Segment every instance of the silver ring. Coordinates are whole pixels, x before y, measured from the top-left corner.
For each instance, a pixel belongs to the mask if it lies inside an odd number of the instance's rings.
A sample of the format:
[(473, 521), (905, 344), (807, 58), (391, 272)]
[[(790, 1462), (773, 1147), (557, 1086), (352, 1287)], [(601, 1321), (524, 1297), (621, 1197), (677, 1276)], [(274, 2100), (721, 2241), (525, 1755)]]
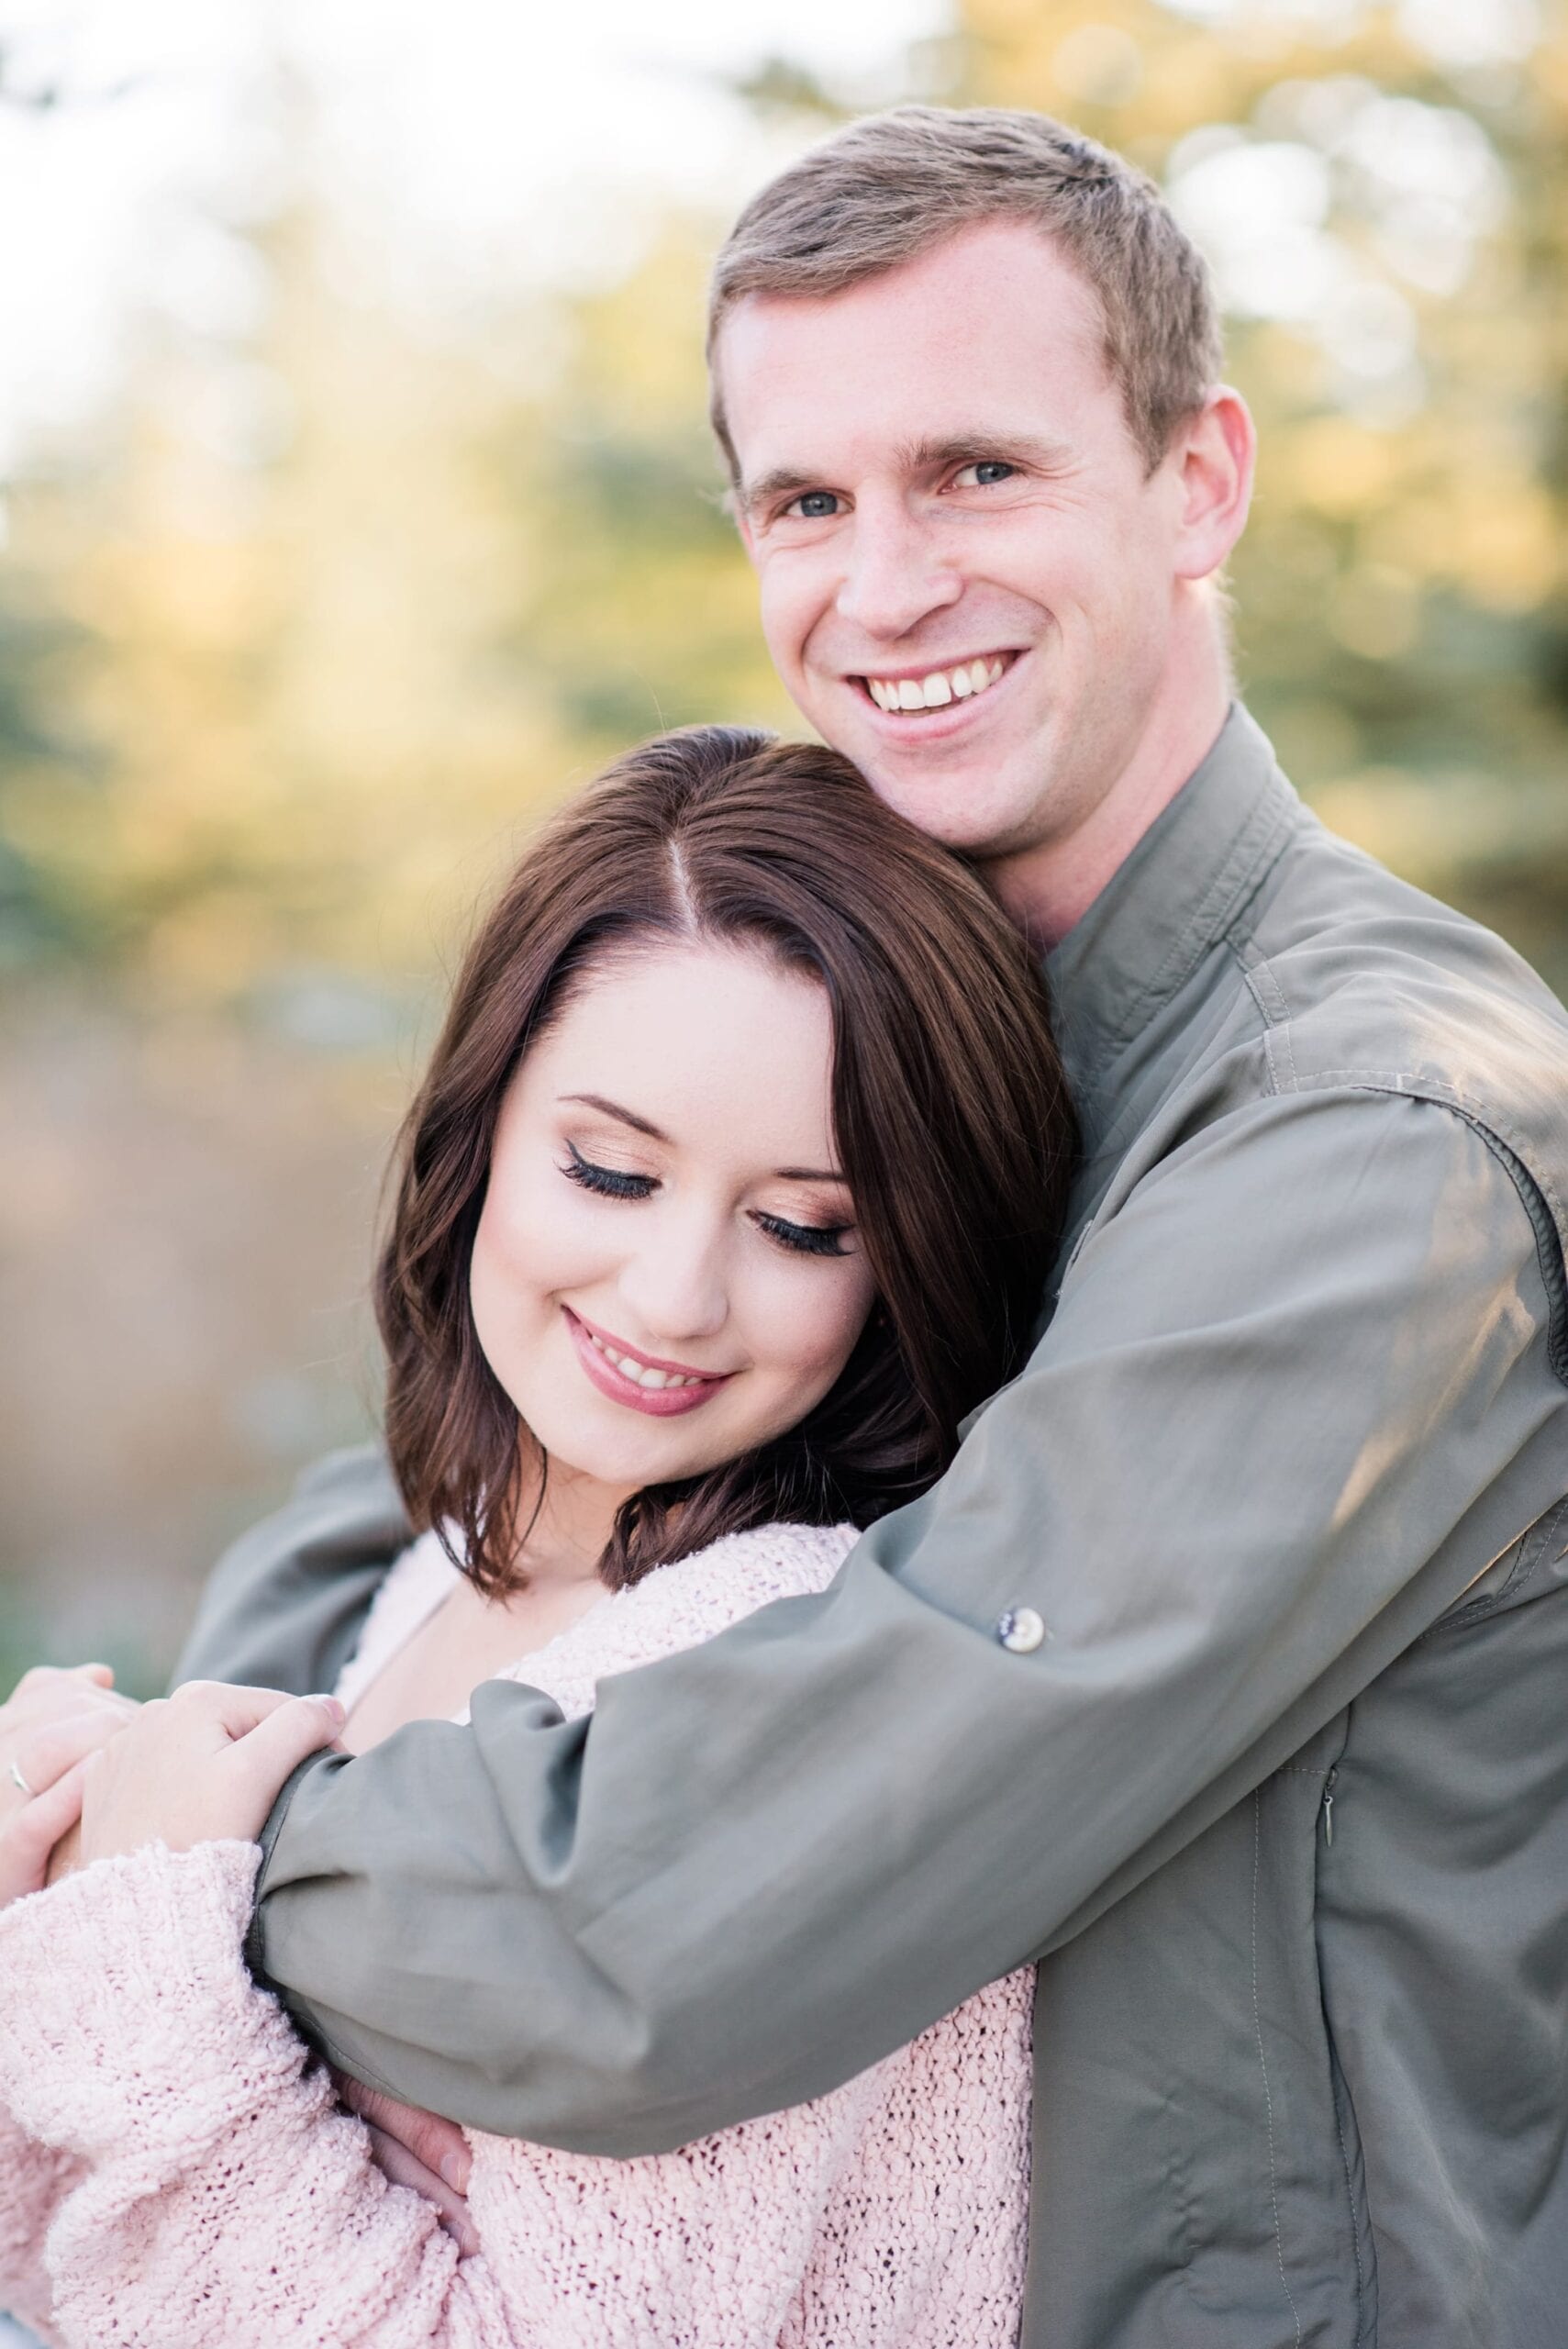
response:
[(30, 1787), (23, 1776), (16, 1760), (14, 1758), (9, 1765), (9, 1774), (13, 1782), (23, 1795), (29, 1799), (35, 1798), (35, 1790)]

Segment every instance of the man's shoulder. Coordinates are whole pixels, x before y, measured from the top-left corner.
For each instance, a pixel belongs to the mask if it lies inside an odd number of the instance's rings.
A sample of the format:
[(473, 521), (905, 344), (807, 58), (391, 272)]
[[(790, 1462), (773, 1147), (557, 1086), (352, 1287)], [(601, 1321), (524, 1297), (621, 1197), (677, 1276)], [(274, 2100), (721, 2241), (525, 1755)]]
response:
[[(1471, 1129), (1504, 1164), (1536, 1231), (1564, 1371), (1568, 1365), (1568, 1012), (1522, 957), (1485, 927), (1388, 872), (1303, 812), (1293, 839), (1254, 906), (1233, 926), (1229, 943), (1240, 959), (1257, 1020), (1258, 1054), (1247, 1056), (1258, 1089), (1275, 1096), (1397, 1097), (1442, 1108)], [(1421, 1149), (1443, 1149), (1443, 1120), (1418, 1128)]]
[(1530, 966), (1496, 933), (1394, 874), (1306, 815), (1268, 889), (1231, 935), (1269, 1046), (1273, 1077), (1279, 1090), (1358, 1085), (1448, 1103), (1487, 1126), (1541, 1130), (1568, 1172), (1568, 1012)]

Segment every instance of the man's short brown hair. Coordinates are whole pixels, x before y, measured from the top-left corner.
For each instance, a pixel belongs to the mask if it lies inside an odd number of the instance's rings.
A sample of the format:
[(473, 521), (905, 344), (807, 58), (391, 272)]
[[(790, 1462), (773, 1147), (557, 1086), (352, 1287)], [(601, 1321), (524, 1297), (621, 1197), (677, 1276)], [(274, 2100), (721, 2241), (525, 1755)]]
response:
[(707, 323), (713, 424), (735, 479), (739, 472), (715, 361), (717, 335), (728, 312), (748, 295), (828, 295), (898, 266), (969, 227), (998, 217), (1026, 221), (1050, 238), (1095, 294), (1102, 309), (1107, 369), (1122, 394), (1129, 427), (1151, 470), (1162, 461), (1178, 425), (1197, 411), (1219, 373), (1222, 339), (1207, 266), (1146, 175), (1099, 144), (1038, 113), (988, 108), (948, 109), (911, 106), (862, 118), (814, 148), (765, 186), (744, 208), (717, 259)]

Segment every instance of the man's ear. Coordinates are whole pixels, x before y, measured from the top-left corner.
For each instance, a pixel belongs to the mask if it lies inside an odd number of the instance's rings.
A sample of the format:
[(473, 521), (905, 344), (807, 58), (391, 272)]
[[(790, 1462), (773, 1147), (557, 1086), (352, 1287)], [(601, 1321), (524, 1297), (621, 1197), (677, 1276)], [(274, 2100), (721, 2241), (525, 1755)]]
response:
[(1239, 393), (1222, 384), (1209, 393), (1201, 409), (1180, 431), (1170, 455), (1176, 467), (1180, 498), (1175, 551), (1176, 576), (1195, 580), (1207, 577), (1222, 566), (1243, 530), (1247, 519), (1255, 463), (1256, 432), (1248, 407)]

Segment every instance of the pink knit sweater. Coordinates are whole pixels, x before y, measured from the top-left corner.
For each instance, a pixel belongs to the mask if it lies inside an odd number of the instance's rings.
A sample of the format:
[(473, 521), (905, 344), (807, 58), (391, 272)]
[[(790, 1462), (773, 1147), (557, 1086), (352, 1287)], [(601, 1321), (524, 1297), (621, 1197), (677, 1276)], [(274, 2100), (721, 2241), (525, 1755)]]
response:
[[(223, 1841), (175, 1856), (161, 1844), (95, 1865), (0, 1913), (0, 2304), (75, 2349), (1004, 2349), (1017, 2338), (1023, 2272), (1031, 1971), (1020, 1969), (832, 2094), (662, 2155), (617, 2163), (473, 2132), (470, 2210), (483, 2251), (464, 2259), (423, 2198), (387, 2184), (371, 2161), (366, 2129), (336, 2108), (329, 2080), (240, 1958), (259, 1854), (253, 1844)], [(591, 1709), (597, 1679), (698, 1642), (768, 1600), (826, 1586), (843, 1557), (850, 1532), (783, 1526), (729, 1538), (610, 1598), (512, 1671), (574, 1715)], [(349, 1703), (450, 1586), (454, 1572), (427, 1538), (390, 1575), (339, 1691)]]

